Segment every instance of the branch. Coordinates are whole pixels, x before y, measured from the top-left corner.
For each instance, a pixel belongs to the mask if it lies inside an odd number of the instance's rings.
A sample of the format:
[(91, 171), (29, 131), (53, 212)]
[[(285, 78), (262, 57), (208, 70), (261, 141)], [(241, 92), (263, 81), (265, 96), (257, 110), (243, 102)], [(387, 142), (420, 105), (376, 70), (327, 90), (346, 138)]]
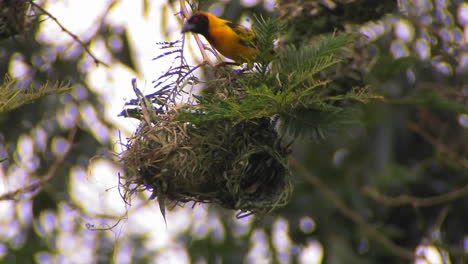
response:
[(458, 199), (464, 196), (468, 195), (468, 183), (467, 185), (440, 195), (429, 197), (419, 197), (408, 195), (401, 195), (394, 197), (390, 196), (380, 193), (375, 189), (368, 186), (364, 187), (363, 192), (370, 197), (375, 200), (383, 204), (390, 206), (394, 206), (411, 205), (415, 207), (427, 207), (436, 205), (444, 203)]
[(456, 85), (452, 85), (446, 84), (445, 83), (443, 87), (438, 83), (428, 82), (421, 82), (416, 86), (416, 90), (420, 90), (418, 89), (425, 90), (433, 91), (435, 90), (440, 93), (449, 96), (453, 96), (455, 100), (456, 99), (462, 102), (467, 102), (468, 100), (468, 94), (466, 94), (463, 90), (462, 84)]
[(16, 200), (16, 196), (27, 192), (36, 190), (38, 188), (49, 181), (54, 177), (57, 170), (63, 162), (65, 158), (70, 151), (72, 147), (73, 143), (77, 130), (76, 124), (70, 131), (67, 139), (68, 145), (63, 154), (56, 159), (49, 169), (45, 175), (39, 178), (36, 182), (29, 185), (10, 192), (4, 194), (0, 196), (0, 201), (7, 200)]
[(76, 35), (62, 25), (55, 16), (54, 16), (49, 12), (39, 5), (35, 3), (31, 0), (27, 0), (30, 4), (38, 9), (43, 13), (52, 19), (61, 29), (63, 31), (69, 35), (85, 49), (86, 53), (92, 57), (94, 61), (97, 65), (100, 64), (105, 65), (106, 67), (110, 67), (108, 65), (101, 60), (100, 60), (95, 56), (84, 42)]
[(463, 168), (468, 169), (468, 159), (467, 159), (453, 151), (452, 149), (445, 144), (441, 143), (433, 136), (425, 130), (419, 125), (414, 123), (410, 123), (409, 128), (414, 132), (418, 134), (428, 142), (429, 142), (436, 151), (440, 153), (444, 154), (452, 160), (456, 162), (463, 167)]
[(331, 204), (335, 207), (346, 217), (356, 224), (363, 228), (370, 238), (379, 243), (389, 252), (403, 259), (412, 260), (414, 259), (413, 252), (410, 250), (396, 244), (370, 224), (358, 213), (346, 205), (342, 199), (316, 176), (312, 174), (301, 164), (293, 158), (291, 158), (290, 163), (304, 178), (321, 192), (324, 198), (331, 202)]

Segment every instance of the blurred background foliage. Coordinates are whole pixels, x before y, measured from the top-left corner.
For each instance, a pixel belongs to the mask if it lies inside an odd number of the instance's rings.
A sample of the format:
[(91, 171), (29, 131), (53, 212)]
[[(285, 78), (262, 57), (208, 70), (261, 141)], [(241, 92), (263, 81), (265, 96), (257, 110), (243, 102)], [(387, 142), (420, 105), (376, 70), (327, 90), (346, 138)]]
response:
[[(92, 88), (88, 80), (90, 65), (123, 65), (139, 73), (127, 30), (112, 24), (106, 17), (120, 2), (113, 0), (98, 19), (94, 31), (71, 40), (69, 45), (58, 45), (41, 39), (42, 21), (52, 19), (47, 14), (47, 1), (18, 1), (0, 0), (0, 165), (1, 192), (0, 197), (0, 263), (172, 263), (372, 263), (450, 263), (466, 263), (468, 259), (468, 136), (468, 5), (462, 0), (375, 1), (369, 0), (313, 0), (199, 1), (199, 8), (240, 23), (251, 15), (279, 16), (286, 26), (277, 48), (291, 44), (299, 47), (316, 40), (320, 34), (343, 31), (363, 34), (345, 54), (346, 61), (323, 75), (331, 81), (329, 88), (332, 93), (342, 94), (357, 86), (368, 88), (385, 99), (361, 105), (362, 124), (324, 135), (321, 139), (297, 138), (293, 147), (291, 165), (294, 171), (295, 191), (289, 205), (262, 218), (234, 219), (234, 213), (214, 207), (177, 208), (168, 213), (168, 228), (143, 222), (122, 222), (108, 232), (93, 229), (113, 225), (122, 215), (94, 211), (74, 189), (86, 175), (90, 161), (97, 157), (115, 165), (115, 125), (103, 115), (105, 96)], [(178, 31), (178, 25), (168, 23), (168, 18), (179, 11), (179, 0), (163, 3), (159, 26), (168, 39), (170, 30)], [(143, 197), (137, 197), (128, 214), (128, 218), (145, 216), (147, 209), (159, 213), (153, 202), (150, 207)], [(105, 62), (84, 47), (105, 43)], [(149, 16), (151, 2), (142, 0), (142, 16)], [(5, 107), (12, 101), (29, 104)], [(152, 232), (141, 232), (147, 224)], [(165, 246), (158, 245), (158, 239), (166, 241)], [(128, 83), (115, 89), (128, 89)], [(430, 252), (440, 259), (428, 258)], [(115, 170), (115, 186), (119, 179)]]

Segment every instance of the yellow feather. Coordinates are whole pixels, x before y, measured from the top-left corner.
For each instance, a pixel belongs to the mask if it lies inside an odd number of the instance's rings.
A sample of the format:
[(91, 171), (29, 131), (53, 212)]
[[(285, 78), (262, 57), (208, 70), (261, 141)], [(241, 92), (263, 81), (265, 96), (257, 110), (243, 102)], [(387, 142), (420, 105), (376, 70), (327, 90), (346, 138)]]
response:
[(239, 63), (248, 62), (253, 62), (257, 51), (255, 47), (255, 33), (251, 30), (241, 25), (233, 23), (227, 20), (222, 19), (206, 12), (198, 12), (208, 17), (209, 24), (208, 31), (209, 36), (208, 40), (213, 47), (223, 55)]

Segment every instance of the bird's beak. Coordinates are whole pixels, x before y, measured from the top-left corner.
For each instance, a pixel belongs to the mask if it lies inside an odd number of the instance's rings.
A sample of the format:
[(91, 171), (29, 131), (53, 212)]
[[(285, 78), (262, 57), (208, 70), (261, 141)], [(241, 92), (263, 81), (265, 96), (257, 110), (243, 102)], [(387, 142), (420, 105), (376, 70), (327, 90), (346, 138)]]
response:
[(191, 31), (195, 28), (195, 25), (188, 22), (186, 23), (185, 23), (181, 31), (181, 33), (185, 33)]

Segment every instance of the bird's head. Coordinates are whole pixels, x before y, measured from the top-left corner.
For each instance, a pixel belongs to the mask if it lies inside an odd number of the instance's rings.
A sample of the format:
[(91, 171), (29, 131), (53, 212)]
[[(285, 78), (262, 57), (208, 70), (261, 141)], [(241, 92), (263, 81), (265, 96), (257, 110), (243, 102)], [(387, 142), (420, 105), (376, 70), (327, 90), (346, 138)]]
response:
[(183, 27), (181, 33), (191, 32), (201, 34), (206, 36), (208, 34), (209, 24), (209, 16), (207, 13), (203, 12), (197, 12), (191, 16), (187, 21)]

